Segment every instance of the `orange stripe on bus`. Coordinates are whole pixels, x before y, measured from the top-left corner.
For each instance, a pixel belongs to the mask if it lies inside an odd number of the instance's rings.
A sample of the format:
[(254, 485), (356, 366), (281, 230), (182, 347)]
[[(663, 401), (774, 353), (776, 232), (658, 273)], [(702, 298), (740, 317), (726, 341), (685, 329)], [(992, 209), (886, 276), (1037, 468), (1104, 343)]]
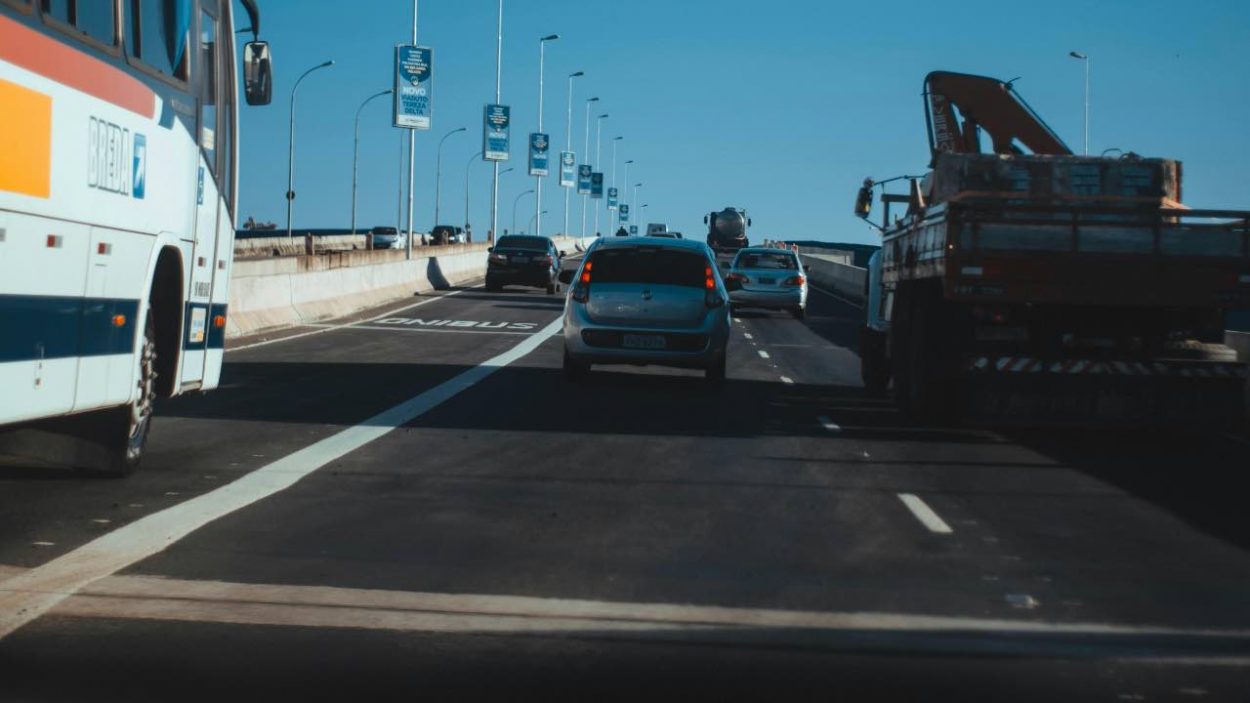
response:
[(50, 197), (51, 175), (51, 151), (52, 99), (48, 96), (7, 81), (0, 80), (0, 148), (0, 190), (46, 199)]
[(155, 95), (151, 89), (127, 73), (67, 44), (22, 25), (13, 20), (0, 16), (0, 59), (42, 76), (52, 81), (75, 89), (150, 119), (155, 114)]

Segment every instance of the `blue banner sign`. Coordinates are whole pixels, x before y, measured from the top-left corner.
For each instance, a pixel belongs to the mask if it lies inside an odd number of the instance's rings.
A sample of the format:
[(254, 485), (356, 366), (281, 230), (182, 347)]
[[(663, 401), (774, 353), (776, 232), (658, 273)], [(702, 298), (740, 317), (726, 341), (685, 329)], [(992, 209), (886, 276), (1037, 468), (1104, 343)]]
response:
[(609, 210), (615, 210), (618, 205), (618, 189), (614, 187), (610, 187), (607, 191), (607, 197), (608, 201), (607, 205)]
[(577, 167), (578, 178), (577, 187), (577, 193), (584, 195), (590, 194), (592, 189), (592, 167), (587, 164), (582, 164)]
[(543, 178), (549, 174), (549, 135), (541, 133), (531, 133), (529, 140), (529, 175)]
[(623, 203), (619, 205), (619, 219), (621, 223), (629, 222), (630, 207), (629, 204)]
[(576, 184), (575, 155), (573, 152), (565, 151), (560, 154), (560, 175), (559, 186), (565, 188), (573, 188)]
[(427, 130), (431, 128), (432, 116), (432, 52), (430, 48), (399, 44), (396, 48), (395, 61), (395, 87), (393, 95), (394, 115), (393, 126), (400, 128)]
[(599, 172), (593, 172), (591, 175), (591, 188), (590, 197), (594, 199), (603, 199), (603, 174)]
[(510, 157), (510, 105), (491, 105), (485, 106), (484, 123), (483, 150), (483, 159), (489, 161), (507, 161)]

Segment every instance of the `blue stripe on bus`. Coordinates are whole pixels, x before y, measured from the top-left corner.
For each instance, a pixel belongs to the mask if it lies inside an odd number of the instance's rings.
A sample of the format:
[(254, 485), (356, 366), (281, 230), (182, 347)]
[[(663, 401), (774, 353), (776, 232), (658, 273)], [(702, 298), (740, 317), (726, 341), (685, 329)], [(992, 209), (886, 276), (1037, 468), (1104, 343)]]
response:
[[(134, 353), (137, 319), (141, 301), (118, 299), (42, 296), (0, 295), (0, 363), (21, 361), (128, 354)], [(124, 316), (124, 325), (114, 326), (114, 318), (119, 315)]]
[[(225, 328), (216, 328), (213, 321), (218, 315), (226, 316), (228, 306), (224, 304), (210, 304), (189, 302), (185, 305), (184, 316), (184, 328), (183, 349), (197, 351), (208, 349), (220, 350), (225, 348)], [(205, 324), (205, 338), (199, 342), (192, 341), (192, 326), (193, 312), (198, 309), (206, 311)]]

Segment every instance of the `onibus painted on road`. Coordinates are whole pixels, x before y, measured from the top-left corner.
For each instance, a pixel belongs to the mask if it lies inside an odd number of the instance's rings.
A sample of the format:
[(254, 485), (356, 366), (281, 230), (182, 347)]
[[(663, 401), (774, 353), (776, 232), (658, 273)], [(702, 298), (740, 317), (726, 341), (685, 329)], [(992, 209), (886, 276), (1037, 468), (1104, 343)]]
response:
[[(36, 459), (117, 474), (133, 471), (142, 456), (155, 399), (217, 387), (222, 363), (237, 193), (238, 113), (234, 11), (230, 0), (0, 0), (0, 289), (0, 456)], [(268, 45), (252, 40), (242, 50), (247, 103), (267, 104), (273, 80)], [(256, 0), (240, 0), (255, 40), (260, 21)]]

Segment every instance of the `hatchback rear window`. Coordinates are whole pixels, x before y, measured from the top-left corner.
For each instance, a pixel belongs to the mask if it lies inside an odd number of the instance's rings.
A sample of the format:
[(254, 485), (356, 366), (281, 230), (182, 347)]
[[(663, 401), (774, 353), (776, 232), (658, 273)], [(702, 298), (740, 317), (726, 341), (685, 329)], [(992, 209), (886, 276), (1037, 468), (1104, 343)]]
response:
[(705, 257), (697, 253), (663, 248), (634, 247), (605, 249), (595, 252), (590, 262), (593, 283), (629, 283), (684, 286), (704, 289), (707, 279), (707, 270), (710, 264)]
[(788, 253), (751, 253), (741, 254), (735, 264), (736, 268), (757, 269), (795, 270), (799, 267), (794, 256)]
[(509, 236), (500, 237), (496, 245), (497, 250), (498, 249), (541, 251), (547, 251), (548, 245), (548, 240), (543, 237)]

